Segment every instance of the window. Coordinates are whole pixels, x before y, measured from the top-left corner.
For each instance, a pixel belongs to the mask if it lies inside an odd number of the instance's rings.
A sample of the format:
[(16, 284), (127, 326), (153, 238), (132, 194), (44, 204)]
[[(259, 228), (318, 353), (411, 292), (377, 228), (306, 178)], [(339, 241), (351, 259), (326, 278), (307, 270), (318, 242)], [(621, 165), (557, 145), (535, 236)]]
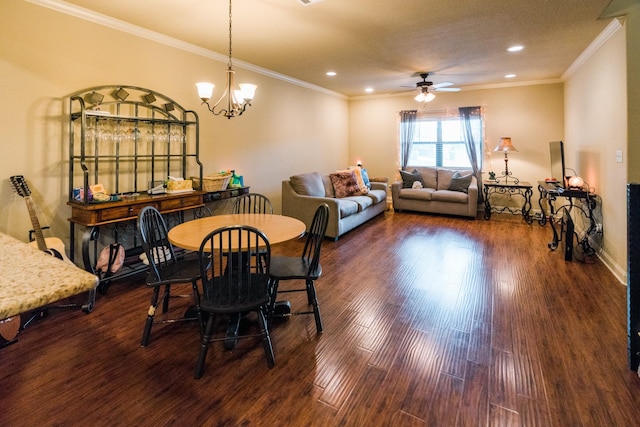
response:
[[(416, 119), (411, 149), (409, 153), (408, 165), (415, 166), (433, 166), (455, 168), (471, 168), (466, 146), (462, 132), (463, 122), (457, 114), (443, 113), (437, 114), (431, 114), (419, 113)], [(478, 160), (482, 162), (482, 121), (481, 116), (471, 117), (471, 127), (474, 141), (477, 145)], [(482, 165), (477, 165), (481, 169)]]

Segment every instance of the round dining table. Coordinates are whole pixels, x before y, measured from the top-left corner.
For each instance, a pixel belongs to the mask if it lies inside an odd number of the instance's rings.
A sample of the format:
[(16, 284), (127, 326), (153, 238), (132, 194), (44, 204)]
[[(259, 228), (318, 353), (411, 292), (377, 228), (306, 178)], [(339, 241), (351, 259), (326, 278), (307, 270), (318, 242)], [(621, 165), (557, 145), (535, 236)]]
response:
[[(186, 250), (199, 251), (201, 243), (210, 232), (221, 227), (239, 225), (254, 227), (264, 233), (271, 245), (302, 236), (306, 230), (305, 223), (295, 218), (279, 215), (254, 213), (256, 214), (234, 214), (216, 215), (197, 219), (178, 224), (169, 231), (168, 236), (170, 243)], [(229, 350), (235, 348), (240, 322), (240, 314), (231, 317), (227, 330), (227, 338), (224, 345)], [(288, 308), (288, 303), (283, 304)]]
[(270, 214), (226, 214), (201, 218), (185, 222), (175, 226), (168, 233), (169, 240), (173, 245), (187, 250), (198, 251), (203, 240), (210, 232), (221, 227), (237, 225), (250, 226), (259, 230), (265, 234), (271, 245), (302, 236), (306, 230), (305, 224), (298, 219), (286, 216)]

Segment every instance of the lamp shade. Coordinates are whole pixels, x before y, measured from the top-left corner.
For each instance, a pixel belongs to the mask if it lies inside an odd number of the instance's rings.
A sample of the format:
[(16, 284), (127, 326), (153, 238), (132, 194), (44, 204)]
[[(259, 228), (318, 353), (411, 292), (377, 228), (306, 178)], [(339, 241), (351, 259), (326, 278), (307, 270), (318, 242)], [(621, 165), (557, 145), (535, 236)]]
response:
[(244, 101), (249, 101), (253, 99), (255, 95), (255, 92), (257, 88), (257, 86), (253, 84), (243, 83), (239, 85), (241, 94)]
[(215, 85), (211, 83), (205, 82), (200, 82), (196, 83), (197, 88), (199, 97), (203, 100), (207, 100), (211, 98)]
[(515, 152), (519, 151), (513, 145), (510, 137), (502, 137), (499, 144), (495, 149), (494, 151), (499, 152)]

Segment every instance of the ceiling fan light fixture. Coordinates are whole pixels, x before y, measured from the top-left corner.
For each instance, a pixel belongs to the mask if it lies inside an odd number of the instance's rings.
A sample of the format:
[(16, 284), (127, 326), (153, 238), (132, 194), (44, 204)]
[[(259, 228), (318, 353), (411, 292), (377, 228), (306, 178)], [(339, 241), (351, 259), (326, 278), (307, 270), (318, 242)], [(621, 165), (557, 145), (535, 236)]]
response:
[(423, 102), (425, 103), (430, 102), (435, 99), (436, 96), (433, 93), (429, 92), (427, 87), (423, 87), (420, 93), (413, 99), (418, 102)]

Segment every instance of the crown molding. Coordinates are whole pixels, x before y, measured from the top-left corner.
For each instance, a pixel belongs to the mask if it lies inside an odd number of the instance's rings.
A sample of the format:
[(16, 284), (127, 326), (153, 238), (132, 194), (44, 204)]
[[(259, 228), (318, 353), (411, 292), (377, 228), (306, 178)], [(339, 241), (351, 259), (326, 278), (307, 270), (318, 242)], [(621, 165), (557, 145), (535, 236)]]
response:
[(601, 46), (623, 27), (624, 22), (624, 18), (614, 18), (607, 26), (592, 42), (561, 76), (561, 80), (565, 81), (569, 78), (592, 56), (599, 50)]

